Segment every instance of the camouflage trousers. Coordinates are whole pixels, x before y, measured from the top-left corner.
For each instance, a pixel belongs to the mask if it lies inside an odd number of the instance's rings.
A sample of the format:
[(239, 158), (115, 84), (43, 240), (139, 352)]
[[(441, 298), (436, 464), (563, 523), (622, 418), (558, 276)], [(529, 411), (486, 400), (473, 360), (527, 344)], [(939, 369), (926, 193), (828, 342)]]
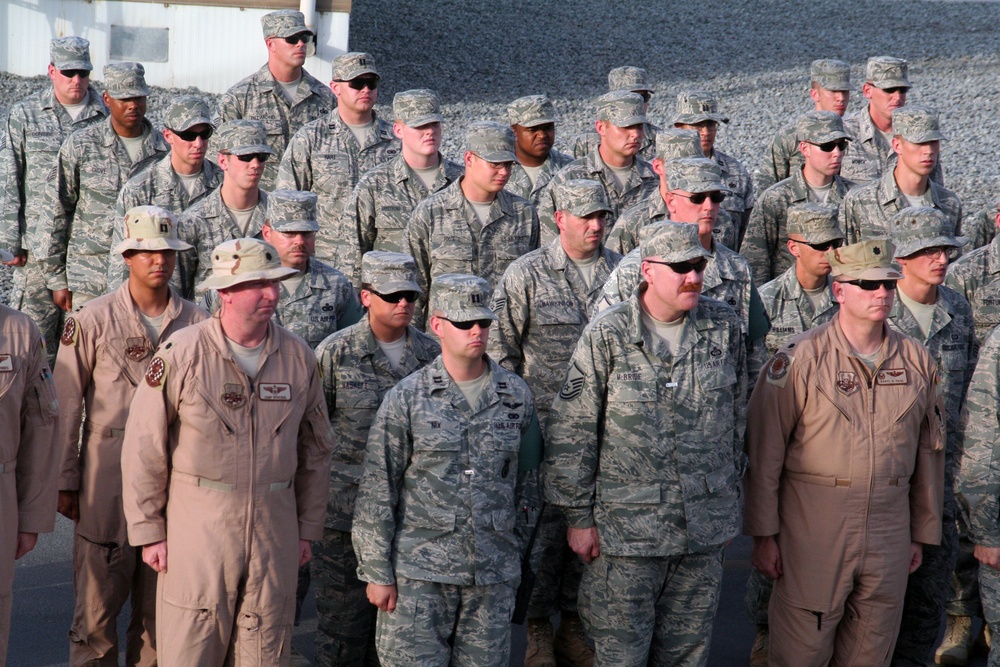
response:
[(979, 564), (974, 555), (974, 544), (969, 538), (969, 528), (967, 520), (967, 509), (962, 506), (960, 499), (957, 517), (958, 533), (958, 543), (956, 563), (951, 582), (950, 598), (945, 606), (945, 611), (948, 615), (957, 616), (979, 616), (982, 612), (978, 577), (979, 573)]
[(62, 329), (63, 313), (52, 300), (51, 292), (47, 289), (44, 276), (37, 264), (30, 255), (24, 267), (14, 267), (12, 286), (9, 298), (9, 305), (29, 316), (39, 328), (46, 342), (48, 360), (50, 368), (54, 368), (55, 358)]
[(756, 625), (768, 625), (768, 607), (773, 585), (773, 581), (755, 569), (751, 569), (747, 582), (744, 600), (744, 610), (749, 620)]
[(983, 616), (992, 631), (988, 662), (988, 667), (1000, 667), (1000, 572), (985, 564), (979, 564), (978, 579), (980, 594), (983, 607)]
[(718, 605), (723, 569), (723, 546), (707, 552), (670, 557), (618, 557), (602, 555), (585, 567), (580, 588), (580, 613), (588, 633), (595, 643), (595, 667), (694, 667), (707, 665), (714, 620)]
[(567, 525), (561, 508), (553, 505), (545, 505), (540, 521), (534, 547), (532, 562), (538, 563), (535, 582), (528, 609), (528, 619), (547, 618), (557, 612), (577, 613), (577, 594), (584, 566), (581, 560), (569, 547), (567, 541)]
[(397, 576), (397, 604), (394, 613), (378, 612), (376, 639), (380, 661), (384, 667), (411, 667), (434, 666), (467, 667), (508, 667), (511, 638), (511, 618), (519, 578), (498, 584), (465, 586), (413, 580)]
[(375, 625), (377, 608), (368, 601), (366, 590), (367, 584), (357, 578), (357, 559), (352, 545), (350, 533), (326, 528), (322, 540), (313, 544), (312, 576), (317, 583), (316, 602), (318, 621), (315, 644), (316, 650), (316, 665), (326, 666), (377, 667), (379, 663), (375, 647)]

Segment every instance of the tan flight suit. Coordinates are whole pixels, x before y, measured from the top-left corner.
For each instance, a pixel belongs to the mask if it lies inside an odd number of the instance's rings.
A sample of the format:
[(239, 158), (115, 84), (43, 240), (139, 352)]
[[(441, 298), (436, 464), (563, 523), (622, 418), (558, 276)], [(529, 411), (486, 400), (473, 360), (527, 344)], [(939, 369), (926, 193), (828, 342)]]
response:
[(18, 532), (42, 533), (53, 531), (55, 519), (58, 456), (56, 446), (57, 404), (43, 344), (38, 328), (27, 315), (0, 305), (0, 470), (0, 667), (6, 664), (11, 613), (14, 560)]
[[(94, 300), (72, 317), (68, 317), (60, 341), (54, 374), (60, 405), (60, 439), (62, 462), (58, 489), (79, 492), (80, 519), (76, 526), (74, 544), (74, 585), (76, 601), (70, 636), (70, 665), (118, 665), (117, 617), (131, 594), (131, 615), (126, 642), (126, 665), (155, 665), (155, 597), (156, 573), (141, 561), (141, 553), (128, 543), (121, 496), (121, 459), (122, 439), (132, 397), (156, 348), (148, 339), (126, 283), (113, 292)], [(172, 290), (166, 310), (159, 340), (161, 344), (178, 330), (205, 319), (208, 314)], [(83, 439), (80, 447), (81, 422), (83, 426)]]
[(289, 665), (300, 541), (322, 538), (329, 483), (330, 428), (315, 355), (303, 340), (270, 322), (256, 377), (252, 382), (233, 359), (217, 316), (179, 332), (158, 350), (132, 400), (122, 456), (124, 510), (131, 544), (144, 546), (167, 539), (167, 571), (159, 576), (157, 594), (157, 642), (160, 667)]
[(840, 326), (840, 313), (834, 319), (795, 338), (779, 350), (762, 372), (751, 398), (747, 413), (768, 418), (747, 420), (749, 467), (743, 532), (755, 536), (777, 536), (784, 574), (776, 581), (769, 608), (771, 666), (793, 667), (854, 665), (868, 667), (889, 664), (899, 627), (910, 560), (910, 543), (939, 544), (943, 501), (945, 425), (935, 361), (921, 344), (884, 326), (885, 340), (876, 358), (874, 374), (853, 354)]

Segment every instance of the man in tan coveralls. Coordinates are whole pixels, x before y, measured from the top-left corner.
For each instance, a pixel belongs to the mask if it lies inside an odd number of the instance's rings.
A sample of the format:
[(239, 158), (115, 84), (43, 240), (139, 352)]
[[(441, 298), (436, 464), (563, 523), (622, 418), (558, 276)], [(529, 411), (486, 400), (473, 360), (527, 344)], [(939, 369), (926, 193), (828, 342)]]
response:
[(305, 342), (271, 321), (278, 299), (278, 281), (297, 273), (281, 266), (277, 250), (260, 240), (243, 238), (224, 242), (213, 253), (213, 273), (204, 288), (219, 290), (222, 306), (218, 315), (177, 333), (158, 350), (135, 394), (126, 426), (122, 459), (124, 504), (131, 544), (143, 547), (143, 560), (161, 574), (157, 592), (157, 642), (160, 667), (290, 665), (297, 568), (311, 559), (310, 541), (321, 539), (329, 484), (330, 429), (315, 356)]
[[(130, 270), (127, 282), (111, 293), (93, 300), (84, 311), (67, 319), (59, 347), (55, 371), (58, 398), (63, 407), (60, 417), (61, 472), (59, 478), (59, 512), (75, 522), (74, 563), (75, 612), (70, 632), (70, 665), (118, 665), (117, 618), (131, 595), (131, 616), (126, 639), (126, 665), (155, 665), (155, 573), (142, 562), (128, 542), (121, 498), (121, 447), (130, 401), (157, 345), (178, 330), (206, 318), (208, 314), (173, 291), (169, 285), (178, 252), (191, 247), (177, 239), (176, 220), (168, 210), (150, 205), (131, 208), (124, 218), (124, 239), (115, 249)], [(84, 435), (80, 445), (81, 423)]]
[(893, 245), (883, 238), (828, 251), (839, 312), (831, 321), (796, 337), (777, 352), (761, 374), (750, 401), (748, 413), (768, 415), (768, 419), (749, 419), (747, 435), (750, 462), (743, 532), (754, 537), (752, 564), (776, 582), (769, 606), (771, 666), (888, 666), (901, 618), (907, 575), (921, 565), (922, 544), (939, 544), (942, 519), (945, 425), (935, 361), (923, 346), (886, 325), (899, 273), (892, 265)]

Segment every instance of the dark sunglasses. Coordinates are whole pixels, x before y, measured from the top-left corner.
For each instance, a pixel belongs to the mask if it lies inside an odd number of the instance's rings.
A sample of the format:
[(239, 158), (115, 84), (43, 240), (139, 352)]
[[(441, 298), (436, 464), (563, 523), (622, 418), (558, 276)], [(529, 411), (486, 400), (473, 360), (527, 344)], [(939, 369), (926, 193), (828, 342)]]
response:
[(473, 320), (458, 322), (447, 320), (456, 328), (462, 330), (471, 330), (473, 326), (478, 324), (481, 329), (488, 329), (494, 321), (490, 319), (481, 319), (479, 320)]
[(369, 291), (387, 303), (397, 304), (405, 299), (409, 303), (415, 303), (418, 297), (418, 293), (414, 291), (401, 291), (388, 294), (383, 294), (370, 289)]
[(652, 94), (651, 92), (647, 91), (637, 91), (637, 95), (638, 94), (643, 98), (644, 102), (648, 103), (651, 98)]
[(898, 86), (896, 87), (884, 88), (883, 91), (884, 92), (891, 95), (896, 93), (901, 92), (905, 94), (909, 89), (909, 87)]
[(351, 89), (360, 91), (366, 87), (373, 91), (377, 89), (379, 80), (378, 77), (358, 77), (346, 82)]
[(702, 192), (689, 195), (682, 194), (678, 192), (674, 192), (673, 194), (689, 199), (694, 205), (700, 205), (704, 203), (706, 199), (710, 199), (712, 203), (721, 204), (725, 198), (725, 194), (719, 191), (715, 191), (711, 192)]
[(667, 262), (647, 259), (643, 260), (650, 263), (668, 266), (673, 272), (682, 275), (695, 271), (700, 273), (704, 271), (707, 266), (708, 260), (703, 257), (694, 260), (679, 262)]
[(62, 76), (68, 79), (72, 79), (76, 77), (83, 78), (89, 78), (91, 71), (83, 69), (71, 69), (67, 70), (59, 70)]
[(811, 243), (804, 241), (792, 240), (796, 243), (806, 245), (815, 250), (821, 252), (825, 252), (831, 249), (841, 248), (844, 242), (843, 239), (834, 239), (821, 243)]
[(215, 129), (210, 127), (200, 132), (191, 130), (181, 131), (171, 129), (171, 132), (185, 142), (191, 142), (198, 138), (200, 138), (206, 141), (211, 137)]
[(866, 291), (875, 291), (882, 287), (890, 291), (895, 290), (897, 281), (893, 279), (888, 279), (884, 280), (856, 280), (838, 281), (840, 282), (857, 286)]
[(848, 142), (846, 138), (834, 141), (826, 142), (821, 144), (809, 142), (813, 145), (818, 147), (821, 151), (829, 153), (836, 149), (843, 151), (847, 150)]
[(267, 153), (250, 153), (248, 154), (243, 154), (235, 156), (241, 161), (248, 163), (256, 159), (261, 163), (266, 162), (271, 155)]
[(291, 45), (296, 45), (301, 42), (307, 44), (311, 43), (313, 39), (313, 35), (309, 33), (301, 33), (294, 35), (283, 38), (285, 42)]

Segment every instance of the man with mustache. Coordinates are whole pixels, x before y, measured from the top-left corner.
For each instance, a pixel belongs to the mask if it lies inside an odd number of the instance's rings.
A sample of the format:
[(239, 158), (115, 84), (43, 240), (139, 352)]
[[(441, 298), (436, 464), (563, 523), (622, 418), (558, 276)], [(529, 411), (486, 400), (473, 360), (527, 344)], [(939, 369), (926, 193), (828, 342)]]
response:
[(515, 152), (517, 159), (505, 189), (528, 200), (537, 208), (542, 190), (556, 173), (574, 159), (570, 156), (554, 149), (557, 118), (551, 101), (544, 95), (529, 95), (515, 100), (507, 106), (508, 120), (515, 135)]

